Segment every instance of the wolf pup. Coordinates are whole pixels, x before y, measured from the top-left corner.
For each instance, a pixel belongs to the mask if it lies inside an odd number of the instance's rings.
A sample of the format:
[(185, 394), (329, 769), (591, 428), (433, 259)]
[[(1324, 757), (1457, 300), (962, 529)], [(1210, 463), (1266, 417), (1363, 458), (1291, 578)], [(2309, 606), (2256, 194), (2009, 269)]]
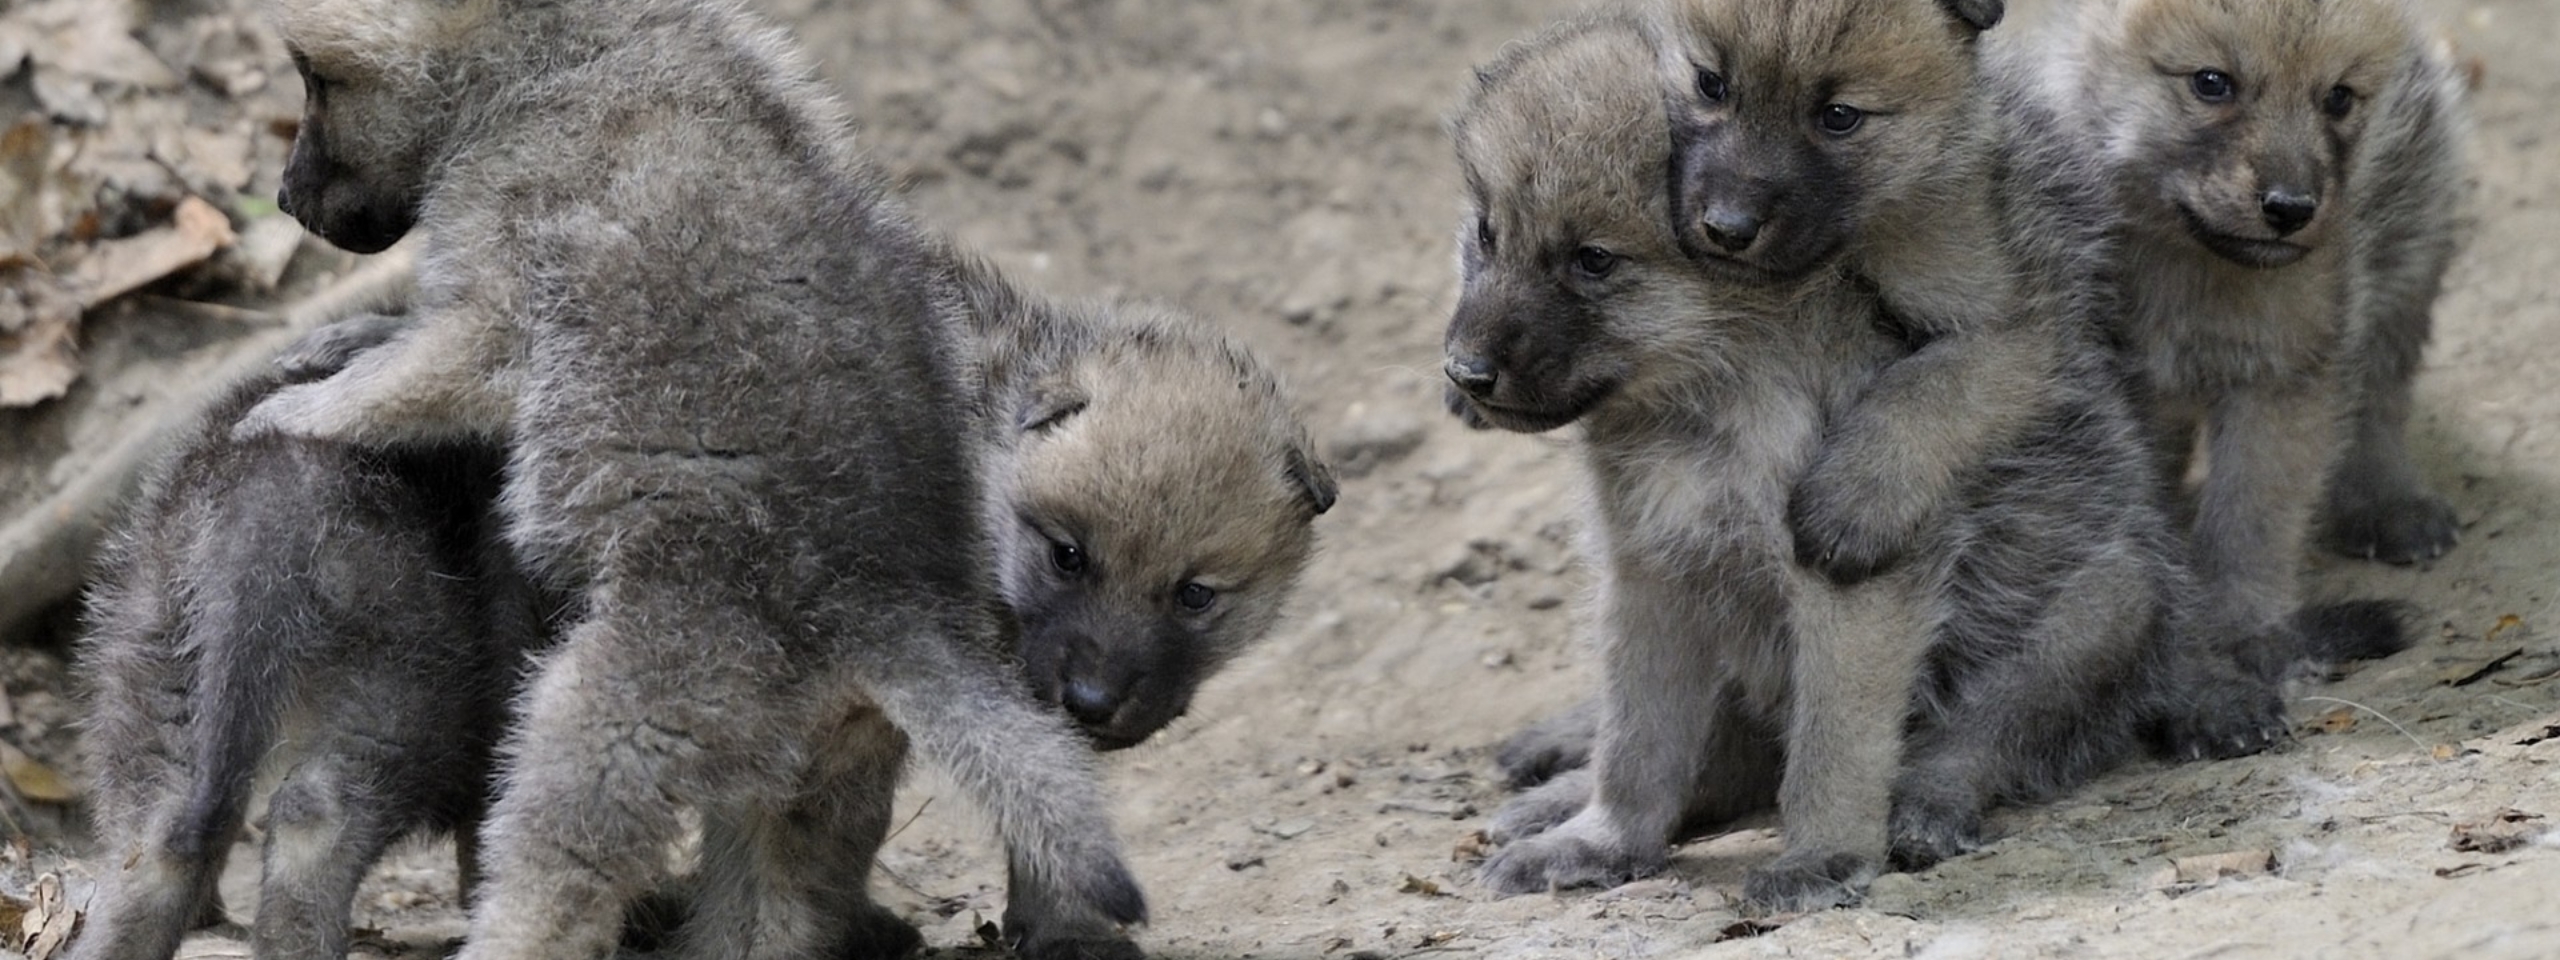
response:
[(269, 375), (238, 386), (212, 409), (133, 509), (88, 601), (88, 630), (78, 654), (87, 700), (82, 743), (95, 768), (96, 831), (102, 842), (99, 894), (70, 955), (78, 960), (167, 960), (189, 927), (220, 918), (214, 883), (242, 825), (259, 770), (280, 776), (268, 803), (263, 876), (251, 950), (269, 960), (333, 960), (346, 955), (349, 906), (360, 880), (392, 841), (411, 834), (452, 832), (470, 877), (471, 832), (489, 798), (494, 753), (516, 676), (544, 637), (549, 601), (520, 573), (500, 539), (495, 504), (503, 459), (484, 444), (371, 450), (275, 434), (237, 442), (228, 436), (239, 415), (282, 383)]
[(982, 365), (984, 418), (991, 448), (986, 482), (1000, 593), (1018, 624), (1017, 648), (1035, 694), (1064, 709), (1103, 750), (1133, 746), (1183, 714), (1201, 682), (1271, 629), (1312, 552), (1312, 519), (1332, 507), (1338, 492), (1275, 376), (1249, 353), (1178, 315), (1137, 306), (1062, 305), (1027, 296), (973, 257), (958, 255)]
[[(1331, 505), (1335, 490), (1274, 374), (1244, 350), (1176, 315), (1134, 307), (1065, 308), (1020, 295), (989, 268), (965, 261), (992, 450), (987, 520), (999, 533), (1002, 589), (1028, 678), (1042, 699), (1063, 705), (1100, 748), (1134, 746), (1183, 713), (1204, 678), (1269, 631), (1312, 550), (1311, 519)], [(329, 441), (227, 437), (236, 414), (277, 386), (271, 379), (250, 386), (216, 413), (167, 488), (140, 515), (203, 517), (189, 540), (255, 539), (177, 549), (155, 542), (173, 528), (165, 518), (137, 522), (129, 557), (224, 556), (233, 566), (199, 570), (163, 559), (120, 563), (93, 619), (104, 624), (162, 622), (166, 617), (121, 612), (110, 600), (197, 595), (244, 595), (328, 573), (350, 582), (285, 591), (292, 597), (352, 596), (369, 587), (413, 585), (420, 607), (452, 595), (486, 598), (487, 612), (376, 616), (354, 625), (296, 611), (223, 621), (291, 625), (289, 630), (205, 628), (194, 674), (235, 678), (204, 686), (131, 677), (137, 663), (165, 669), (185, 632), (98, 634), (85, 670), (102, 690), (186, 689), (198, 724), (233, 716), (233, 702), (327, 704), (396, 684), (406, 707), (467, 690), (448, 710), (382, 710), (365, 700), (367, 740), (342, 732), (326, 745), (392, 744), (401, 775), (388, 790), (351, 794), (359, 825), (393, 825), (349, 838), (336, 851), (355, 865), (328, 875), (351, 885), (405, 823), (424, 822), (463, 840), (465, 874), (480, 805), (419, 804), (403, 786), (488, 784), (499, 710), (535, 646), (519, 597), (533, 592), (496, 541), (496, 495), (503, 454), (484, 443), (368, 454)], [(196, 904), (145, 882), (146, 875), (197, 884), (229, 848), (227, 841), (172, 844), (180, 870), (114, 874), (99, 908), (111, 934), (78, 942), (107, 956), (167, 957), (178, 931), (201, 912)], [(449, 515), (485, 536), (478, 572), (402, 564), (451, 556), (339, 546), (369, 562), (311, 564), (311, 541), (390, 525), (391, 538), (438, 535), (398, 524)], [(344, 903), (354, 888), (311, 892), (277, 881), (289, 904), (260, 910), (261, 956), (343, 955), (347, 912), (307, 906)], [(276, 358), (287, 381), (323, 377), (410, 325), (407, 314), (363, 314), (315, 329)], [(97, 702), (90, 754), (120, 763), (178, 762), (159, 748), (194, 735), (143, 724), (129, 699)], [(227, 745), (195, 760), (194, 781), (242, 784), (268, 749)], [(691, 905), (661, 897), (646, 937), (679, 931)], [(379, 675), (235, 666), (251, 658), (382, 670)], [(160, 778), (152, 803), (183, 803), (190, 781)], [(128, 823), (100, 821), (110, 848), (134, 845)], [(127, 776), (100, 787), (117, 799), (145, 788)], [(154, 730), (152, 742), (110, 741), (115, 732)], [(241, 798), (232, 797), (221, 833), (236, 832)], [(1184, 424), (1185, 443), (1161, 442), (1165, 423)], [(387, 463), (404, 483), (368, 482)], [(293, 766), (307, 780), (327, 763)], [(351, 653), (321, 655), (324, 643), (350, 647)], [(473, 633), (420, 632), (475, 624)]]
[[(1683, 823), (1715, 822), (1776, 803), (1788, 850), (1748, 878), (1745, 899), (1762, 910), (1810, 909), (1854, 899), (1886, 862), (1921, 867), (1976, 843), (1986, 806), (2063, 790), (2122, 756), (2136, 740), (2135, 686), (2157, 662), (2180, 573), (2166, 519), (2149, 497), (2147, 449), (2093, 342), (2056, 335), (2060, 374), (1990, 388), (2028, 393), (2035, 414), (2011, 441), (1958, 471), (1950, 507), (1924, 526), (1908, 560), (1849, 588), (1799, 564), (1788, 512), (1796, 483), (1890, 368), (1914, 358), (1874, 285), (1835, 268), (1749, 282), (1692, 258), (1677, 230), (1655, 47), (1642, 20), (1610, 12), (1571, 20), (1507, 51), (1479, 77), (1451, 125), (1471, 206), (1461, 238), (1462, 295), (1446, 337), (1448, 373), (1475, 415), (1500, 428), (1531, 433), (1578, 423), (1590, 492), (1589, 552), (1598, 568), (1603, 689), (1592, 767), (1515, 800), (1495, 820), (1502, 849), (1483, 868), (1487, 884), (1509, 893), (1621, 881), (1660, 870)], [(1812, 18), (1835, 55), (1961, 76), (1941, 61), (1970, 58), (1956, 15), (1927, 0), (1886, 7), (1805, 4), (1761, 15)], [(1731, 60), (1731, 95), (1758, 97), (1791, 49), (1769, 45)], [(1885, 75), (1867, 95), (1878, 114), (1939, 93)]]
[(728, 1), (277, 0), (269, 7), (306, 81), (307, 107), (279, 203), (326, 239), (359, 250), (423, 229), (416, 325), (327, 379), (282, 390), (252, 412), (248, 428), (357, 439), (348, 423), (502, 434), (510, 452), (504, 498), (510, 540), (540, 578), (577, 591), (581, 615), (540, 663), (508, 739), (503, 786), (482, 831), (483, 894), (475, 904), (464, 959), (605, 957), (614, 947), (623, 906), (666, 879), (662, 851), (692, 810), (704, 826), (703, 902), (678, 947), (705, 954), (749, 943), (756, 955), (890, 954), (914, 942), (915, 931), (870, 900), (865, 885), (908, 746), (948, 769), (1005, 838), (1013, 889), (1004, 928), (1028, 958), (1136, 955), (1120, 926), (1144, 920), (1144, 900), (1119, 855), (1089, 750), (1020, 680), (997, 629), (957, 278), (845, 137), (845, 125), (788, 42)]
[[(1278, 376), (1250, 352), (1175, 311), (1120, 303), (1064, 304), (1029, 295), (975, 255), (952, 249), (967, 303), (965, 331), (979, 374), (979, 405), (987, 449), (985, 517), (996, 543), (998, 584), (1027, 679), (1040, 699), (1063, 707), (1095, 746), (1107, 750), (1135, 746), (1186, 712), (1200, 684), (1271, 630), (1313, 551), (1312, 519), (1330, 509), (1339, 493)], [(369, 314), (313, 331), (278, 358), (284, 369), (322, 377), (406, 328), (406, 317)], [(1183, 426), (1180, 442), (1165, 440), (1167, 424)]]
[(2336, 551), (2404, 563), (2439, 555), (2457, 539), (2453, 511), (2421, 484), (2403, 443), (2413, 379), (2444, 272), (2457, 247), (2465, 181), (2460, 81), (2409, 5), (2397, 0), (2281, 0), (2244, 4), (2157, 0), (2092, 0), (2057, 10), (1988, 47), (2001, 84), (2041, 103), (2046, 126), (2028, 135), (2068, 145), (2061, 159), (2081, 176), (2116, 185), (2117, 339), (2156, 402), (2160, 449), (2172, 480), (2182, 477), (2200, 425), (2209, 469), (2193, 509), (2192, 536), (2218, 631), (2245, 639), (2267, 670), (2288, 659), (2302, 550), (2317, 520)]

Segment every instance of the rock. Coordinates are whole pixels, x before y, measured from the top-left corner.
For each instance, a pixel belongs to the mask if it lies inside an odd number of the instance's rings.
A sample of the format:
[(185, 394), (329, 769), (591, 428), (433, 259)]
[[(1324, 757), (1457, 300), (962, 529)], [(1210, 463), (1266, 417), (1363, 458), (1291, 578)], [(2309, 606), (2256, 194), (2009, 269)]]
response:
[(1450, 582), (1471, 588), (1491, 583), (1499, 578), (1507, 565), (1504, 560), (1505, 544), (1497, 540), (1477, 539), (1460, 546), (1451, 548), (1432, 564), (1425, 581), (1426, 588)]
[(1877, 912), (1905, 916), (1918, 916), (1921, 911), (1920, 902), (1923, 889), (1918, 878), (1908, 873), (1895, 872), (1880, 875), (1871, 882), (1865, 897), (1865, 907)]
[(2249, 849), (2220, 853), (2176, 858), (2149, 877), (2148, 886), (2155, 890), (2176, 893), (2214, 884), (2225, 878), (2241, 878), (2263, 876), (2271, 871), (2274, 859), (2271, 851), (2264, 849)]
[(1253, 831), (1283, 840), (1292, 840), (1311, 831), (1316, 824), (1314, 820), (1306, 818), (1295, 818), (1274, 822), (1252, 824)]
[(1365, 404), (1354, 404), (1347, 419), (1328, 439), (1328, 453), (1332, 461), (1331, 466), (1338, 476), (1352, 478), (1366, 476), (1380, 466), (1403, 459), (1420, 447), (1426, 438), (1426, 427), (1420, 418), (1399, 408), (1371, 409)]

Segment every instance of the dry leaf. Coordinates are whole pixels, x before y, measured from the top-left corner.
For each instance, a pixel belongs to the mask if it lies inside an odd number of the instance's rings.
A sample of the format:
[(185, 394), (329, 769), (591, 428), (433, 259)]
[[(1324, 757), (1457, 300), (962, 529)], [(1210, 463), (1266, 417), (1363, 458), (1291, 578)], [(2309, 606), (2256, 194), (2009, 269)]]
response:
[(39, 118), (26, 118), (0, 131), (0, 253), (13, 261), (23, 262), (32, 258), (40, 243), (59, 227), (48, 214), (57, 213), (58, 199), (47, 195), (53, 172), (54, 128)]
[(189, 195), (175, 209), (171, 224), (129, 237), (97, 244), (74, 270), (74, 281), (85, 306), (92, 307), (201, 262), (237, 239), (225, 215), (200, 198)]
[(1481, 862), (1489, 856), (1491, 844), (1488, 834), (1482, 830), (1475, 830), (1462, 837), (1454, 846), (1451, 857), (1453, 861), (1466, 863)]
[(246, 266), (246, 279), (252, 290), (260, 292), (274, 291), (304, 238), (304, 229), (290, 216), (272, 215), (252, 220), (241, 232), (237, 252)]
[(2492, 854), (2501, 853), (2532, 843), (2545, 829), (2537, 822), (2544, 818), (2540, 815), (2508, 808), (2500, 811), (2484, 822), (2458, 824), (2453, 827), (2450, 845), (2454, 851)]
[(25, 22), (44, 32), (37, 41), (29, 45), (29, 55), (40, 65), (51, 66), (82, 80), (167, 91), (179, 87), (184, 81), (149, 48), (133, 37), (130, 16), (104, 15), (88, 0), (55, 0), (46, 3), (28, 4), (15, 11)]
[(0, 939), (0, 943), (5, 943), (11, 950), (23, 945), (24, 939), (19, 932), (24, 929), (26, 916), (36, 907), (32, 901), (0, 892), (0, 931), (5, 931), (5, 939)]
[(0, 268), (0, 277), (9, 280), (8, 289), (0, 289), (0, 311), (12, 314), (19, 327), (14, 333), (0, 333), (0, 408), (29, 406), (64, 395), (79, 375), (76, 346), (81, 304), (51, 276), (29, 267)]
[(2510, 613), (2501, 616), (2486, 634), (2483, 640), (2494, 641), (2501, 634), (2509, 630), (2521, 627), (2524, 623), (2523, 619), (2518, 615)]
[(149, 154), (170, 167), (188, 172), (187, 182), (190, 189), (205, 190), (216, 187), (230, 191), (246, 189), (254, 171), (254, 140), (247, 130), (217, 130), (186, 126), (152, 131)]
[(2308, 732), (2318, 734), (2342, 734), (2353, 731), (2359, 725), (2359, 716), (2353, 708), (2341, 707), (2325, 712), (2313, 719), (2307, 727)]
[(66, 778), (7, 742), (0, 742), (0, 770), (21, 797), (31, 801), (56, 804), (68, 804), (77, 798), (77, 791)]
[(79, 919), (79, 912), (67, 902), (59, 875), (48, 873), (38, 878), (32, 890), (34, 907), (22, 918), (23, 950), (29, 960), (49, 960), (70, 937)]

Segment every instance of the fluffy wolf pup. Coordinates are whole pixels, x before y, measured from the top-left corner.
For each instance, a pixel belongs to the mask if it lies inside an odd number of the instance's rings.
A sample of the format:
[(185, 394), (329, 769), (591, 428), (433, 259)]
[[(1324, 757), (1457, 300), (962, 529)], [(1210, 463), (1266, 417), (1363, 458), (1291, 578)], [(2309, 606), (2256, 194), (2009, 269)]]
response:
[[(1990, 387), (2032, 394), (2035, 417), (1954, 480), (1952, 506), (1923, 527), (1907, 560), (1851, 587), (1798, 563), (1787, 507), (1797, 481), (1818, 459), (1831, 432), (1913, 348), (1872, 284), (1833, 267), (1748, 282), (1692, 258), (1677, 230), (1656, 46), (1644, 20), (1610, 11), (1560, 23), (1484, 67), (1451, 124), (1471, 207), (1460, 239), (1462, 294), (1446, 338), (1448, 372), (1477, 418), (1526, 433), (1580, 424), (1604, 680), (1593, 766), (1517, 799), (1499, 814), (1484, 882), (1505, 893), (1618, 882), (1660, 870), (1683, 825), (1716, 823), (1776, 803), (1787, 851), (1748, 877), (1745, 900), (1760, 910), (1813, 909), (1854, 899), (1888, 860), (1915, 869), (1977, 844), (1986, 807), (2064, 790), (2122, 756), (2136, 740), (2139, 683), (2156, 673), (2181, 572), (2166, 522), (2151, 498), (2146, 447), (2094, 341), (2055, 335), (2062, 375)], [(1970, 53), (1958, 15), (1928, 0), (1899, 3), (1756, 5), (1736, 16), (1776, 18), (1850, 50), (1956, 76)], [(1882, 81), (1878, 110), (1932, 90)], [(1762, 75), (1736, 66), (1734, 96), (1761, 96)], [(1748, 55), (1776, 59), (1790, 48), (1772, 45)]]
[(277, 435), (231, 440), (235, 420), (281, 382), (262, 375), (219, 400), (132, 509), (91, 594), (78, 668), (87, 692), (82, 744), (94, 767), (95, 829), (102, 842), (99, 892), (70, 955), (78, 960), (167, 960), (189, 927), (221, 918), (214, 884), (243, 823), (261, 769), (276, 777), (267, 809), (264, 869), (250, 949), (266, 960), (334, 960), (347, 954), (349, 906), (358, 883), (391, 842), (409, 834), (452, 832), (460, 843), (468, 888), (470, 837), (490, 794), (493, 757), (517, 676), (542, 640), (551, 602), (521, 574), (500, 538), (495, 507), (502, 459), (492, 447), (470, 444), (379, 450)]
[[(952, 248), (966, 303), (964, 331), (978, 382), (977, 407), (987, 449), (985, 517), (996, 542), (997, 580), (1025, 674), (1039, 698), (1062, 707), (1097, 748), (1112, 750), (1137, 745), (1186, 712), (1199, 685), (1272, 629), (1313, 552), (1313, 519), (1330, 509), (1339, 493), (1278, 375), (1249, 351), (1179, 312), (1133, 303), (1061, 303), (1028, 294), (975, 255)], [(405, 315), (364, 315), (318, 329), (287, 350), (278, 364), (307, 378), (327, 375), (410, 325)], [(1168, 424), (1182, 426), (1180, 441), (1167, 440)]]
[(282, 390), (253, 412), (246, 429), (365, 439), (364, 425), (394, 424), (388, 439), (453, 431), (502, 436), (511, 451), (503, 497), (510, 540), (540, 577), (576, 591), (581, 616), (542, 659), (505, 746), (503, 788), (482, 830), (483, 892), (474, 905), (464, 959), (605, 957), (613, 948), (625, 905), (665, 880), (662, 852), (693, 810), (705, 833), (696, 912), (676, 946), (694, 956), (890, 956), (913, 944), (915, 932), (869, 899), (865, 884), (908, 747), (949, 770), (1005, 839), (1012, 887), (1005, 932), (1028, 958), (1136, 956), (1120, 926), (1144, 920), (1143, 897), (1120, 859), (1089, 750), (1022, 682), (999, 633), (956, 272), (851, 149), (843, 122), (786, 40), (725, 0), (274, 0), (269, 9), (304, 76), (307, 106), (279, 203), (326, 239), (362, 251), (423, 230), (416, 325), (326, 380)]
[(1312, 520), (1333, 505), (1338, 491), (1275, 375), (1244, 349), (1169, 311), (1129, 305), (1062, 305), (1024, 294), (973, 257), (958, 253), (983, 377), (983, 418), (990, 446), (986, 513), (995, 541), (998, 590), (1018, 624), (1017, 651), (1036, 694), (1066, 710), (1095, 745), (1106, 750), (1135, 745), (1183, 714), (1202, 681), (1271, 630), (1312, 553)]
[[(382, 451), (274, 435), (231, 440), (236, 416), (280, 384), (265, 376), (217, 407), (131, 522), (120, 556), (96, 593), (81, 671), (93, 688), (87, 752), (101, 761), (99, 836), (126, 866), (107, 873), (92, 928), (109, 932), (75, 941), (75, 956), (166, 958), (188, 925), (220, 919), (206, 898), (246, 807), (250, 773), (262, 765), (292, 772), (269, 827), (274, 853), (253, 947), (264, 957), (341, 957), (353, 887), (390, 839), (422, 829), (453, 833), (466, 875), (505, 704), (540, 638), (533, 595), (498, 538), (499, 449), (482, 442)], [(1064, 308), (1018, 295), (991, 270), (971, 264), (971, 316), (992, 450), (987, 519), (1000, 533), (1001, 583), (1027, 679), (1106, 749), (1135, 745), (1183, 713), (1204, 677), (1269, 631), (1312, 550), (1311, 518), (1329, 506), (1334, 490), (1275, 376), (1245, 351), (1178, 316), (1135, 308)], [(408, 325), (407, 314), (363, 314), (313, 331), (278, 357), (287, 381), (325, 376)], [(690, 905), (657, 897), (635, 932), (653, 942), (679, 931)], [(1164, 424), (1183, 423), (1187, 442), (1163, 443)], [(277, 720), (293, 704), (303, 720)]]
[(2193, 507), (2192, 534), (2215, 631), (2249, 641), (2244, 652), (2272, 671), (2288, 659), (2303, 548), (2317, 525), (2335, 551), (2403, 563), (2440, 555), (2458, 535), (2451, 508), (2423, 486), (2404, 446), (2411, 386), (2444, 272), (2458, 245), (2459, 208), (2467, 190), (2458, 77), (2410, 4), (2393, 0), (2270, 0), (2253, 4), (2178, 0), (2090, 0), (2052, 6), (1987, 46), (2001, 84), (2034, 105), (2039, 125), (2021, 135), (2064, 147), (2035, 153), (2068, 176), (2114, 185), (2115, 336), (2151, 395), (2169, 479), (2182, 478), (2200, 426), (2208, 471)]

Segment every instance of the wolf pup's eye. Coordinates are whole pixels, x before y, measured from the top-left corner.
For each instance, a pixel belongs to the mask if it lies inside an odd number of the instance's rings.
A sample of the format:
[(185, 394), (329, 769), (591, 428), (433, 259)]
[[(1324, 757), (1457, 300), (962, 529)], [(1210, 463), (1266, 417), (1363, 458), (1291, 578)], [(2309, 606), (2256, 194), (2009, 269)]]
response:
[(1086, 569), (1089, 564), (1089, 559), (1081, 548), (1071, 543), (1057, 542), (1052, 545), (1051, 558), (1054, 566), (1063, 573), (1076, 574)]
[(2322, 108), (2327, 115), (2334, 119), (2344, 119), (2353, 112), (2357, 99), (2356, 92), (2343, 84), (2331, 88), (2324, 97)]
[(1495, 234), (1488, 218), (1480, 216), (1476, 219), (1475, 230), (1475, 237), (1480, 250), (1487, 255), (1493, 254), (1495, 247)]
[(1197, 582), (1186, 582), (1179, 587), (1177, 594), (1178, 602), (1185, 608), (1195, 612), (1207, 610), (1216, 601), (1217, 593), (1214, 589)]
[(1823, 131), (1834, 136), (1845, 136), (1855, 131), (1862, 125), (1865, 115), (1861, 110), (1845, 104), (1833, 103), (1825, 106), (1821, 109), (1818, 122)]
[(1697, 75), (1696, 88), (1700, 97), (1708, 103), (1721, 104), (1728, 98), (1729, 90), (1726, 79), (1718, 73), (1701, 67)]
[(1612, 273), (1622, 258), (1599, 246), (1586, 245), (1578, 248), (1574, 255), (1574, 269), (1588, 279), (1603, 279)]
[(2198, 71), (2191, 76), (2191, 87), (2197, 97), (2208, 102), (2224, 102), (2233, 98), (2237, 91), (2236, 83), (2230, 75), (2219, 70), (2206, 69)]

